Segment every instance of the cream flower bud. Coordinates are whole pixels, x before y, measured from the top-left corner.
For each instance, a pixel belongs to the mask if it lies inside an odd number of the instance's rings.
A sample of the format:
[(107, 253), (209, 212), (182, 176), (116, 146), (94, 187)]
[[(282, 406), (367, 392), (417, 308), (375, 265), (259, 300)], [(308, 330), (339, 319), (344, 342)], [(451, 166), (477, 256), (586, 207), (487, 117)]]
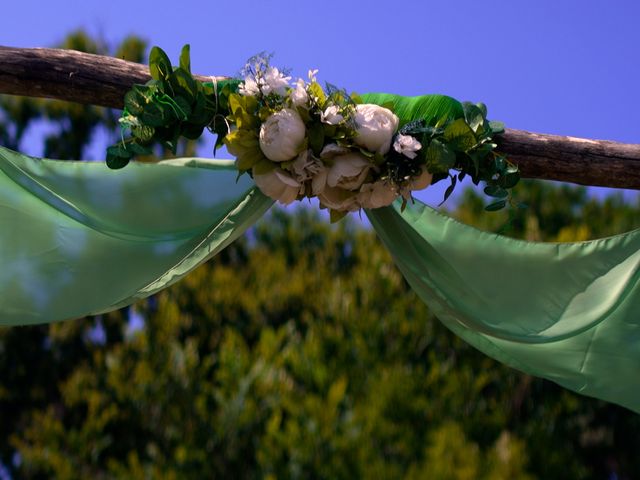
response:
[(261, 150), (268, 159), (277, 162), (288, 161), (297, 156), (305, 138), (305, 125), (296, 110), (284, 108), (268, 117), (261, 127), (259, 137), (259, 142)]
[(301, 189), (301, 185), (288, 174), (280, 168), (277, 168), (266, 174), (254, 174), (254, 181), (263, 194), (286, 206), (296, 200)]
[(431, 184), (433, 175), (423, 166), (421, 172), (418, 176), (411, 178), (406, 186), (402, 188), (401, 193), (403, 197), (408, 199), (411, 195), (411, 191), (418, 190), (422, 190), (426, 188)]
[(291, 101), (294, 106), (302, 107), (306, 106), (309, 97), (306, 91), (305, 84), (302, 79), (298, 79), (295, 88), (291, 91), (290, 96)]
[(355, 120), (357, 135), (353, 140), (356, 144), (374, 153), (386, 154), (390, 148), (392, 138), (399, 125), (399, 119), (391, 110), (372, 104), (360, 104), (356, 106)]
[(363, 208), (370, 209), (383, 207), (391, 204), (397, 196), (396, 191), (391, 186), (384, 182), (378, 181), (379, 182), (363, 184), (358, 195), (358, 201)]
[(333, 158), (334, 163), (329, 170), (327, 177), (327, 185), (330, 187), (339, 187), (346, 190), (356, 190), (362, 185), (371, 167), (368, 159), (360, 153), (348, 153), (346, 154), (337, 156)]
[(417, 156), (416, 152), (422, 148), (421, 144), (417, 139), (412, 136), (399, 134), (393, 144), (394, 150), (399, 153), (411, 159), (413, 159)]

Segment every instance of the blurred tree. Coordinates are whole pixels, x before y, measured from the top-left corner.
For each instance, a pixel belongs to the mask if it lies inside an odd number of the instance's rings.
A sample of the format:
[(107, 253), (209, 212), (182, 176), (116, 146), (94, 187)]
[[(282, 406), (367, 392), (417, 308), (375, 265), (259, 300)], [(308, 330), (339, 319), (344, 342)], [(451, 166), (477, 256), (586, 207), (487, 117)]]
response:
[[(333, 227), (308, 208), (289, 213), (275, 209), (239, 241), (179, 283), (135, 307), (132, 322), (128, 311), (47, 326), (0, 329), (0, 452), (2, 463), (14, 478), (311, 478), (566, 479), (637, 478), (640, 474), (639, 417), (622, 408), (574, 394), (545, 381), (518, 373), (480, 354), (447, 331), (409, 289), (374, 233), (346, 220)], [(521, 238), (564, 241), (607, 235), (637, 226), (637, 208), (614, 196), (601, 203), (589, 197), (584, 189), (525, 182), (517, 192), (531, 207), (515, 213), (505, 233)], [(49, 102), (4, 98), (4, 135), (18, 147), (31, 120), (51, 117), (56, 129), (45, 146), (67, 157), (65, 135), (73, 135), (71, 112), (48, 117)], [(491, 230), (500, 230), (508, 218), (483, 212), (482, 199), (468, 191), (454, 213), (463, 221)], [(88, 106), (78, 113), (77, 122), (86, 114), (88, 129), (80, 129), (71, 157), (79, 158), (99, 125), (115, 126), (112, 116)], [(144, 43), (130, 38), (132, 49), (144, 50)], [(84, 47), (102, 49), (86, 37)]]

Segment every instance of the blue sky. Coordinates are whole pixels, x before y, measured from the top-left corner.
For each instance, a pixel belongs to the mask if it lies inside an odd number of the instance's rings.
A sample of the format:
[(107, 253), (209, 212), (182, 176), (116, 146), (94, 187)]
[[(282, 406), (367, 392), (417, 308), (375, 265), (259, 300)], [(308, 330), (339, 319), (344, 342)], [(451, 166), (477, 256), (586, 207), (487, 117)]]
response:
[[(0, 44), (25, 47), (50, 46), (60, 41), (69, 30), (83, 28), (114, 44), (132, 32), (165, 49), (175, 60), (183, 43), (191, 43), (193, 70), (202, 74), (234, 75), (250, 56), (261, 51), (275, 52), (274, 64), (290, 68), (294, 76), (305, 76), (308, 68), (319, 68), (319, 79), (359, 92), (383, 91), (407, 95), (442, 92), (462, 100), (481, 101), (488, 105), (490, 118), (503, 121), (510, 127), (539, 132), (616, 140), (634, 143), (640, 142), (637, 107), (640, 103), (640, 3), (636, 0), (612, 1), (573, 0), (499, 1), (357, 1), (249, 0), (229, 2), (136, 2), (116, 0), (103, 1), (23, 1), (4, 4)], [(435, 191), (422, 197), (432, 203), (442, 195)]]

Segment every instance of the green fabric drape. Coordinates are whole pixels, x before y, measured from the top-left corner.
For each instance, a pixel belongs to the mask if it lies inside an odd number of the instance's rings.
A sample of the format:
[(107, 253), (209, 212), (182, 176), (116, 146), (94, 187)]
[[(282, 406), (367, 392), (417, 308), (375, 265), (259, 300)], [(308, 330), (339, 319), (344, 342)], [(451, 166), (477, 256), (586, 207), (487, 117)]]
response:
[(640, 413), (640, 286), (638, 269), (640, 262), (640, 230), (598, 240), (574, 243), (539, 243), (516, 240), (478, 230), (447, 217), (418, 202), (401, 213), (399, 205), (368, 211), (368, 216), (378, 235), (390, 251), (397, 265), (413, 289), (447, 327), (486, 354), (519, 370), (549, 379), (576, 392), (615, 402)]
[(272, 205), (272, 201), (256, 190), (248, 176), (236, 181), (237, 173), (232, 161), (217, 161), (200, 159), (180, 159), (151, 164), (135, 163), (122, 170), (109, 170), (104, 163), (76, 162), (35, 159), (0, 147), (0, 220), (3, 230), (0, 240), (0, 325), (24, 325), (68, 319), (115, 309), (145, 297), (173, 283), (234, 240)]

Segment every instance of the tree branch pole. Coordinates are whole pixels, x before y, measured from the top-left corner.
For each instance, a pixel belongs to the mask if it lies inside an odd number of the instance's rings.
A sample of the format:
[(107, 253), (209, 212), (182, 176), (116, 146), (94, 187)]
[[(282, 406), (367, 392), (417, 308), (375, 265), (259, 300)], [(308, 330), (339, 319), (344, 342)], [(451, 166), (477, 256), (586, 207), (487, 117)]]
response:
[[(78, 52), (73, 50), (0, 47), (0, 94), (6, 94), (48, 98), (122, 109), (125, 93), (135, 84), (144, 84), (151, 78), (147, 66), (114, 58)], [(562, 181), (587, 185), (634, 189), (640, 189), (640, 145), (535, 133), (518, 130), (508, 129), (498, 140), (500, 151), (519, 167), (523, 177)], [(211, 81), (211, 76), (196, 76), (200, 81)]]

